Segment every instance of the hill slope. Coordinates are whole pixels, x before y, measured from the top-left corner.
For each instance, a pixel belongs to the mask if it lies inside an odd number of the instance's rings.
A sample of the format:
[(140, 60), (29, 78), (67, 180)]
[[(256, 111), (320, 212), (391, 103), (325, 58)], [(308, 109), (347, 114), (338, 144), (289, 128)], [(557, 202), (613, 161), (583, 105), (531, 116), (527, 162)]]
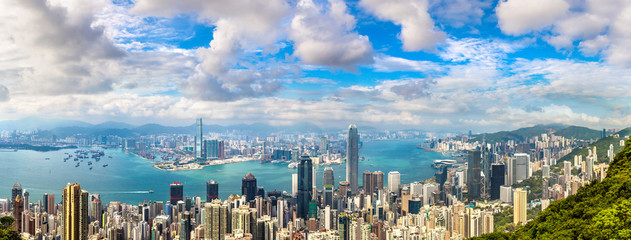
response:
[(608, 171), (607, 176), (602, 182), (594, 181), (579, 189), (578, 193), (561, 200), (552, 202), (546, 210), (540, 213), (538, 217), (524, 226), (511, 233), (496, 233), (484, 235), (476, 239), (631, 239), (631, 141), (627, 140), (624, 149), (617, 154)]
[(494, 133), (481, 134), (473, 135), (472, 141), (481, 141), (485, 136), (487, 142), (495, 143), (496, 142), (504, 142), (509, 140), (522, 141), (528, 138), (546, 133), (554, 132), (555, 135), (565, 137), (585, 140), (598, 139), (601, 137), (602, 132), (584, 127), (574, 126), (567, 126), (556, 124), (551, 124), (549, 125), (537, 125), (530, 127), (526, 127), (511, 131), (502, 131)]

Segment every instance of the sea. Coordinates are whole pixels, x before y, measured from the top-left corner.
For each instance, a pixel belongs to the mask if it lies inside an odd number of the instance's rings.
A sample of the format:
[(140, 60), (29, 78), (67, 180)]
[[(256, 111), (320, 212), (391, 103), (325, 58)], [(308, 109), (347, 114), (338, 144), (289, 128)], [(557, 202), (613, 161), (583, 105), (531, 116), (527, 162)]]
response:
[[(251, 173), (256, 177), (258, 186), (263, 186), (266, 191), (277, 190), (291, 192), (291, 174), (297, 172), (297, 169), (289, 169), (286, 163), (262, 163), (255, 161), (209, 166), (199, 170), (173, 171), (159, 170), (151, 166), (151, 161), (129, 153), (121, 149), (103, 149), (105, 154), (98, 163), (91, 159), (93, 169), (89, 171), (88, 158), (81, 162), (79, 167), (75, 167), (76, 163), (73, 159), (63, 162), (67, 152), (74, 155), (75, 149), (66, 149), (58, 151), (42, 152), (23, 150), (15, 152), (0, 152), (0, 198), (10, 198), (13, 184), (19, 181), (24, 191), (29, 191), (31, 202), (40, 201), (44, 193), (56, 195), (55, 200), (60, 203), (62, 190), (68, 183), (78, 183), (91, 194), (99, 194), (103, 202), (117, 201), (130, 204), (137, 204), (144, 201), (169, 201), (169, 185), (174, 182), (181, 182), (184, 186), (184, 196), (201, 196), (205, 201), (206, 181), (213, 180), (218, 181), (220, 198), (225, 199), (232, 194), (241, 195), (241, 180), (247, 173)], [(435, 159), (449, 158), (438, 152), (428, 152), (416, 147), (422, 140), (385, 140), (364, 142), (358, 153), (363, 159), (358, 164), (360, 186), (363, 171), (384, 171), (384, 185), (387, 186), (387, 174), (391, 171), (398, 171), (401, 175), (401, 184), (424, 180), (433, 176), (436, 170), (430, 166)], [(317, 188), (322, 189), (322, 175), (325, 167), (333, 167), (336, 183), (345, 180), (345, 163), (340, 165), (316, 166)]]

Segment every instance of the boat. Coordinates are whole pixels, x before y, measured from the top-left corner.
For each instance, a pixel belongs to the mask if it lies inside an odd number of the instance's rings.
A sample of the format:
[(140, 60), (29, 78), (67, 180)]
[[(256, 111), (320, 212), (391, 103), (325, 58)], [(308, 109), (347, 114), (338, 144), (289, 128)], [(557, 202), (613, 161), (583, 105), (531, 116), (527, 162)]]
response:
[(90, 167), (89, 170), (92, 170), (93, 168), (94, 167)]
[(45, 160), (49, 160), (51, 159), (47, 157), (46, 159), (45, 157)]
[(108, 156), (108, 158), (112, 158), (112, 156)]
[(150, 193), (154, 193), (154, 191), (152, 190), (147, 191)]
[(78, 163), (74, 166), (77, 167), (81, 166), (80, 165), (80, 163)]
[(293, 162), (289, 164), (288, 163), (288, 168), (290, 169), (294, 169), (298, 167), (298, 163)]
[(88, 161), (88, 165), (92, 165), (92, 164), (91, 160), (89, 163)]
[(103, 167), (107, 167), (108, 165), (109, 164), (104, 164)]

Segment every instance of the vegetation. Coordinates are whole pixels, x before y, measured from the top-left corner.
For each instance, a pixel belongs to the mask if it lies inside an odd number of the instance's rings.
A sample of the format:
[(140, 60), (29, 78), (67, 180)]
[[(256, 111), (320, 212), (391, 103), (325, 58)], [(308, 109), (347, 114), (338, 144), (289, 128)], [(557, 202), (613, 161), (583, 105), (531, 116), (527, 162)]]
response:
[(14, 224), (15, 220), (12, 217), (6, 216), (0, 218), (0, 240), (15, 240), (20, 239), (20, 238), (19, 234), (15, 231), (13, 229)]
[(546, 210), (540, 213), (536, 219), (510, 233), (501, 232), (483, 235), (477, 239), (631, 239), (631, 141), (627, 140), (623, 150), (618, 154), (610, 165), (606, 178), (601, 182), (595, 180), (578, 190), (577, 194), (552, 202)]
[(542, 197), (542, 174), (541, 170), (537, 170), (539, 171), (534, 172), (530, 178), (526, 179), (519, 183), (513, 184), (512, 187), (513, 189), (526, 187), (528, 190), (527, 201), (529, 202)]
[(532, 127), (521, 128), (513, 131), (502, 131), (495, 133), (472, 135), (473, 139), (470, 141), (482, 141), (483, 137), (489, 143), (504, 142), (510, 140), (519, 141), (523, 141), (529, 138), (546, 133), (554, 132), (555, 135), (570, 138), (588, 140), (597, 139), (601, 137), (602, 132), (584, 127), (572, 126), (567, 127), (563, 125), (554, 124), (550, 125), (536, 125)]

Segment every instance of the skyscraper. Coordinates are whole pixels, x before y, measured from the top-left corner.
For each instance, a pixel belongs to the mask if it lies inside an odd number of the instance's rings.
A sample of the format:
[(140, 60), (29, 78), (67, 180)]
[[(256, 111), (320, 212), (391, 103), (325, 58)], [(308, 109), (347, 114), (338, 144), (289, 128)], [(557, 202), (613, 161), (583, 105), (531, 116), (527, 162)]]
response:
[(400, 173), (397, 171), (392, 171), (388, 173), (388, 190), (397, 194), (398, 194), (399, 190), (400, 180)]
[(375, 171), (372, 176), (373, 182), (373, 187), (376, 192), (374, 193), (378, 193), (377, 189), (378, 190), (382, 190), (384, 186), (383, 182), (384, 176), (383, 172), (379, 171)]
[(88, 192), (82, 189), (78, 183), (74, 183), (66, 186), (63, 190), (63, 234), (62, 239), (67, 240), (88, 240), (88, 225), (89, 221), (88, 216)]
[(565, 180), (568, 181), (569, 181), (569, 180), (571, 173), (571, 166), (573, 164), (569, 161), (564, 161), (564, 172)]
[(19, 196), (22, 197), (22, 190), (21, 183), (20, 185), (17, 181), (13, 186), (12, 188), (11, 201), (14, 201), (18, 195)]
[(323, 200), (324, 206), (333, 206), (333, 202), (334, 184), (334, 175), (333, 170), (331, 167), (327, 167), (324, 169), (323, 178), (323, 184), (324, 196)]
[(206, 149), (206, 158), (211, 159), (215, 159), (219, 158), (219, 141), (215, 139), (211, 140), (207, 140), (205, 141)]
[(218, 184), (216, 181), (212, 180), (208, 182), (207, 183), (207, 202), (210, 202), (214, 199), (218, 199)]
[(48, 202), (47, 211), (49, 215), (55, 215), (57, 208), (56, 210), (55, 195), (53, 194), (49, 194), (48, 197)]
[(196, 128), (195, 147), (194, 145), (195, 154), (196, 158), (202, 158), (203, 148), (202, 143), (203, 139), (202, 120), (203, 119), (199, 118), (196, 120), (196, 124), (197, 130)]
[(351, 124), (348, 129), (347, 144), (347, 152), (346, 175), (346, 181), (350, 183), (351, 192), (354, 194), (358, 192), (358, 159), (359, 161), (358, 150), (359, 137), (358, 133), (357, 128), (354, 124)]
[(492, 165), (491, 166), (491, 175), (490, 198), (491, 200), (495, 200), (500, 198), (500, 186), (505, 184), (505, 165), (503, 164), (494, 164)]
[(298, 185), (297, 208), (297, 217), (305, 219), (308, 219), (309, 202), (312, 198), (312, 178), (313, 168), (311, 159), (308, 155), (304, 155), (300, 157), (300, 161), (298, 167)]
[(514, 202), (514, 224), (521, 223), (523, 224), (526, 223), (527, 217), (527, 191), (520, 188), (514, 191), (513, 204)]
[(248, 202), (254, 200), (256, 195), (257, 189), (257, 184), (256, 179), (254, 175), (250, 173), (247, 173), (242, 180), (242, 186), (241, 191), (242, 189), (242, 195), (246, 195), (246, 201)]
[(334, 173), (332, 168), (331, 167), (327, 167), (324, 169), (323, 178), (323, 185), (334, 185)]
[(48, 212), (48, 195), (49, 194), (45, 193), (44, 192), (42, 200), (42, 204), (41, 208), (42, 212)]
[(179, 182), (174, 182), (174, 183), (170, 185), (170, 201), (171, 205), (176, 206), (178, 201), (184, 200), (183, 199), (183, 185)]
[(469, 151), (468, 160), (467, 176), (467, 180), (468, 196), (469, 200), (479, 200), (481, 196), (481, 186), (482, 188), (481, 179), (481, 150), (472, 150), (474, 151)]
[(522, 181), (528, 178), (528, 176), (530, 165), (530, 155), (529, 155), (525, 153), (516, 153), (514, 156), (512, 176), (513, 177), (512, 182), (512, 184), (520, 183)]
[(210, 203), (206, 203), (205, 207), (204, 220), (204, 238), (210, 240), (221, 240), (225, 239), (225, 234), (230, 232), (232, 230), (230, 228), (231, 218), (228, 204), (223, 204), (220, 200), (216, 199)]
[(13, 200), (13, 212), (15, 221), (14, 226), (14, 230), (21, 234), (22, 231), (22, 216), (24, 204), (24, 202), (21, 195), (17, 195)]
[(368, 171), (364, 171), (363, 174), (363, 184), (362, 186), (364, 191), (366, 195), (372, 195), (374, 188), (372, 185), (373, 182), (372, 177), (372, 172)]

